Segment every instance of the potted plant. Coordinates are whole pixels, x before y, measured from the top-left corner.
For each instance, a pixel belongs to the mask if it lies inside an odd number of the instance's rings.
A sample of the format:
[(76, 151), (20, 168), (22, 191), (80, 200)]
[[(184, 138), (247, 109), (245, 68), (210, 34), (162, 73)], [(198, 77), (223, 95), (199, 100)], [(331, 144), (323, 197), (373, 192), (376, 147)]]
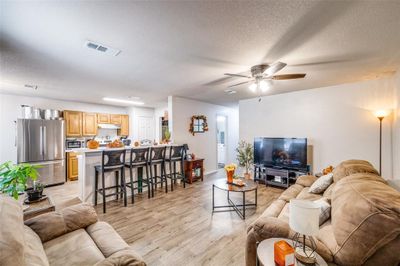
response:
[(167, 129), (164, 134), (164, 137), (165, 143), (169, 143), (170, 141), (171, 134), (169, 130)]
[(244, 175), (246, 179), (251, 179), (250, 170), (251, 169), (254, 161), (254, 156), (253, 145), (244, 141), (240, 141), (238, 147), (236, 148), (237, 156), (237, 162), (238, 160), (240, 167), (244, 167), (245, 171)]
[[(4, 163), (0, 165), (0, 192), (5, 193), (17, 199), (20, 193), (21, 194), (25, 191), (27, 187), (27, 183), (29, 180), (36, 181), (38, 174), (37, 169), (41, 167), (37, 165), (32, 165), (27, 163), (19, 164), (14, 164), (10, 161)], [(40, 184), (39, 186), (35, 185), (31, 192), (27, 192), (29, 197), (30, 193), (33, 197), (37, 196), (41, 196), (43, 189), (43, 185)]]

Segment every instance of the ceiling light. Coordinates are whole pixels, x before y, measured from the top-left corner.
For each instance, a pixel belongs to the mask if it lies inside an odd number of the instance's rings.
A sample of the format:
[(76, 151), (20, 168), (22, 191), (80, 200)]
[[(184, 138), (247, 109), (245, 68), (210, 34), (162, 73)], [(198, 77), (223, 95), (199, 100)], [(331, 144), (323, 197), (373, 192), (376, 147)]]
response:
[(259, 83), (259, 85), (261, 92), (266, 92), (269, 88), (267, 82), (266, 82), (263, 80), (262, 79)]
[(103, 100), (105, 101), (121, 103), (133, 105), (144, 105), (144, 102), (136, 101), (127, 100), (114, 98), (104, 97)]
[(228, 94), (234, 94), (238, 93), (234, 90), (226, 89), (227, 90), (223, 90)]
[(249, 87), (250, 91), (255, 92), (256, 92), (257, 88), (257, 84), (255, 83), (251, 84)]

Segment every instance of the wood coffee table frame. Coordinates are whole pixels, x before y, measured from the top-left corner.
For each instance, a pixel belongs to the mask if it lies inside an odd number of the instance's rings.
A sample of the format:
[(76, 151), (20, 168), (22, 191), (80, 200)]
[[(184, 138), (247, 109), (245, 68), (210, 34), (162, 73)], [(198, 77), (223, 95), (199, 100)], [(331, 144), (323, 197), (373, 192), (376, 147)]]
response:
[[(228, 212), (235, 211), (241, 219), (245, 220), (246, 216), (246, 208), (252, 207), (257, 208), (257, 188), (258, 190), (257, 184), (252, 180), (242, 180), (246, 185), (242, 187), (228, 184), (225, 179), (218, 179), (212, 186), (212, 213), (219, 212)], [(222, 190), (227, 191), (227, 195), (228, 205), (221, 205), (215, 206), (215, 188)], [(230, 198), (230, 192), (242, 193), (242, 204), (235, 204)], [(255, 203), (246, 203), (246, 199), (245, 192), (255, 191)]]

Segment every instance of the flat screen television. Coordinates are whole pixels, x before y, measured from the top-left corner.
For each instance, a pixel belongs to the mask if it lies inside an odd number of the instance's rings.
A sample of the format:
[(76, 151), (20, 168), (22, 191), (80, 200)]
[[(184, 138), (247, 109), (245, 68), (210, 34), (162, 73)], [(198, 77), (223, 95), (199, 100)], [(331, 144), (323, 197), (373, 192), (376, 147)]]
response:
[(292, 169), (299, 170), (303, 170), (307, 169), (307, 138), (272, 138), (260, 137), (254, 140), (254, 163), (268, 167), (275, 167)]

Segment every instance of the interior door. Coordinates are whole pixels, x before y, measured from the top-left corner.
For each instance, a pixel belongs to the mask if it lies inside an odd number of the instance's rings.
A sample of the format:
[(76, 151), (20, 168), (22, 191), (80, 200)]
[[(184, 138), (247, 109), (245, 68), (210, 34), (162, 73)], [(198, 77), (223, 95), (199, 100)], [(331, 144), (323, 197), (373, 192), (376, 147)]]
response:
[(138, 117), (138, 134), (139, 140), (145, 140), (143, 139), (153, 140), (154, 138), (154, 118), (152, 117), (147, 117), (141, 116), (143, 117)]

